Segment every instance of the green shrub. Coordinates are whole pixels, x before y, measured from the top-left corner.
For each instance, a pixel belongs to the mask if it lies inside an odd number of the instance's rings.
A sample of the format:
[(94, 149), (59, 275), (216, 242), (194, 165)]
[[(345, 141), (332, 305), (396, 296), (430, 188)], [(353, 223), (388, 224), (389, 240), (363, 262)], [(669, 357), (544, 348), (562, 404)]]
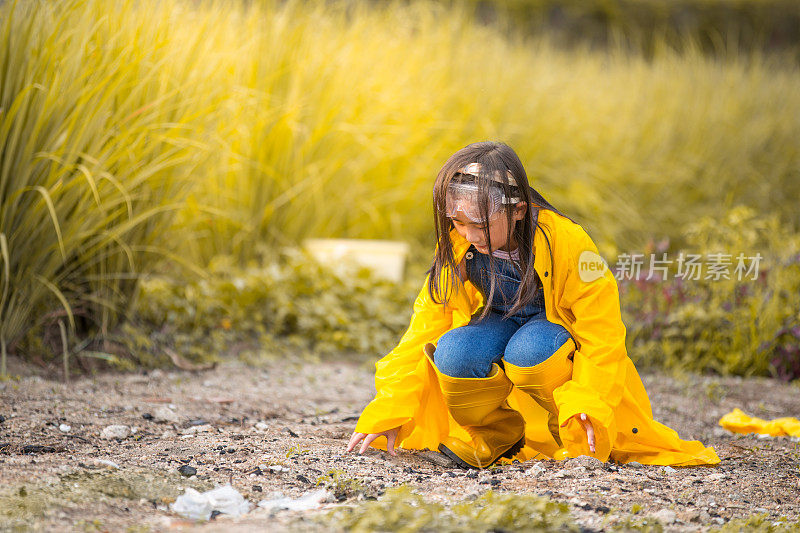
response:
[(721, 527), (713, 528), (710, 531), (714, 533), (796, 533), (800, 532), (800, 524), (793, 522), (789, 522), (785, 517), (775, 521), (770, 520), (767, 514), (756, 514), (743, 519), (732, 519)]
[(245, 268), (236, 267), (233, 258), (219, 258), (211, 264), (207, 277), (189, 281), (158, 277), (142, 281), (133, 320), (122, 329), (117, 340), (127, 346), (137, 364), (148, 366), (163, 364), (170, 361), (162, 348), (167, 347), (193, 361), (219, 360), (229, 352), (288, 352), (321, 355), (333, 353), (349, 353), (383, 355), (391, 349), (407, 326), (420, 280), (414, 279), (400, 285), (373, 278), (365, 268), (350, 276), (339, 277), (298, 251), (286, 250)]
[[(665, 282), (658, 278), (621, 281), (621, 299), (628, 328), (628, 344), (631, 357), (643, 366), (742, 375), (772, 375), (787, 379), (800, 378), (797, 355), (797, 345), (800, 335), (800, 235), (783, 226), (776, 215), (760, 215), (750, 208), (734, 208), (723, 219), (705, 218), (687, 226), (687, 239), (691, 252), (706, 258), (715, 253), (731, 254), (730, 279), (715, 279), (713, 274), (703, 271), (698, 280), (676, 277), (674, 268)], [(734, 272), (738, 253), (763, 256), (758, 271), (740, 280)]]
[(526, 494), (502, 494), (488, 491), (476, 499), (449, 506), (429, 501), (405, 485), (386, 490), (386, 494), (376, 501), (363, 502), (354, 507), (343, 507), (330, 512), (324, 519), (326, 524), (348, 531), (360, 532), (375, 531), (394, 531), (409, 533), (421, 531), (464, 532), (515, 531), (562, 532), (579, 530), (570, 517), (567, 505), (551, 501), (547, 498)]

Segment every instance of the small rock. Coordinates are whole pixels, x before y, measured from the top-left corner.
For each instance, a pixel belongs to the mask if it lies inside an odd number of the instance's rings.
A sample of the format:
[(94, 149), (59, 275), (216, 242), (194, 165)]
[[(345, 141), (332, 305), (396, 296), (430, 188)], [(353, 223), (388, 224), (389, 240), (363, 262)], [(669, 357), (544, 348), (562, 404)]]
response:
[(662, 471), (666, 474), (673, 474), (677, 472), (677, 470), (676, 469), (669, 466), (664, 466), (662, 469)]
[(187, 422), (188, 426), (198, 426), (207, 425), (209, 424), (206, 420), (202, 419), (194, 419)]
[(257, 422), (254, 426), (256, 430), (261, 431), (265, 431), (269, 430), (269, 425), (263, 422)]
[(707, 481), (716, 482), (721, 481), (727, 479), (727, 478), (726, 474), (722, 473), (715, 473), (708, 475), (706, 478)]
[(714, 517), (711, 521), (716, 524), (719, 525), (724, 525), (725, 521), (724, 518), (720, 517)]
[(585, 501), (580, 499), (576, 497), (573, 497), (568, 500), (568, 503), (582, 509), (587, 510), (593, 509), (593, 507)]
[(104, 459), (95, 459), (94, 462), (96, 464), (108, 467), (115, 469), (120, 469), (120, 466), (116, 463), (112, 461)]
[(712, 433), (714, 437), (726, 437), (732, 435), (729, 431), (725, 429), (720, 427), (717, 427), (713, 429)]
[(62, 432), (66, 433), (70, 432), (72, 428), (71, 427), (70, 425), (64, 424), (63, 423), (59, 425), (59, 430)]
[(191, 435), (195, 434), (200, 433), (210, 432), (214, 430), (213, 426), (209, 424), (200, 425), (192, 426), (181, 431), (182, 435)]
[(146, 420), (153, 420), (154, 418), (154, 416), (150, 413), (144, 413), (143, 415), (142, 413), (142, 418)]
[(587, 471), (586, 467), (582, 466), (579, 465), (569, 469), (570, 473), (574, 476), (578, 476), (586, 472)]
[(546, 470), (540, 463), (536, 463), (530, 468), (525, 471), (524, 475), (534, 477), (538, 477), (543, 474)]
[(189, 465), (182, 465), (177, 469), (180, 474), (185, 477), (190, 477), (196, 475), (197, 471), (196, 468), (193, 467)]
[(131, 431), (129, 426), (123, 425), (109, 425), (103, 429), (101, 433), (101, 437), (105, 439), (125, 439), (131, 435)]
[(550, 476), (551, 479), (567, 479), (572, 477), (572, 474), (565, 469), (561, 469)]
[(575, 458), (567, 460), (567, 464), (570, 466), (581, 466), (588, 470), (595, 470), (599, 469), (603, 467), (603, 463), (596, 458), (590, 456), (582, 455)]
[(180, 419), (177, 413), (167, 406), (162, 406), (157, 409), (153, 415), (153, 421), (161, 423), (178, 423)]
[(624, 465), (630, 468), (638, 469), (643, 468), (643, 465), (641, 463), (634, 461), (632, 461), (627, 463)]
[(653, 518), (666, 525), (672, 524), (676, 521), (677, 517), (677, 513), (670, 509), (663, 509), (652, 514)]
[(6, 421), (6, 420), (5, 416), (1, 415), (0, 416), (0, 423), (2, 423)]
[(37, 445), (26, 445), (21, 448), (21, 453), (24, 454), (50, 453), (54, 453), (56, 450), (56, 448), (51, 446)]
[(287, 472), (289, 471), (289, 468), (285, 467), (281, 465), (271, 465), (267, 468), (269, 468), (269, 470), (276, 473)]

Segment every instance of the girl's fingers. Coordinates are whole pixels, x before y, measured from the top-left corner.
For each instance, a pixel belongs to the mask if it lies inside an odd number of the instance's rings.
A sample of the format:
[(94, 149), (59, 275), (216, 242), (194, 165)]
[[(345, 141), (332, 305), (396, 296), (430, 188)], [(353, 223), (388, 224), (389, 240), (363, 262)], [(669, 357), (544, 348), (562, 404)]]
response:
[(580, 416), (582, 424), (587, 434), (587, 442), (589, 446), (590, 451), (594, 452), (596, 451), (595, 440), (595, 436), (593, 426), (587, 415), (583, 412)]
[(394, 450), (394, 445), (397, 434), (396, 432), (391, 431), (386, 435), (387, 437), (387, 451), (391, 454), (389, 455), (395, 456), (397, 455), (395, 451)]
[(366, 434), (358, 432), (357, 432), (352, 435), (347, 447), (346, 451), (348, 452), (352, 450), (357, 444), (358, 442), (366, 436)]
[(364, 439), (362, 445), (360, 449), (359, 454), (363, 454), (366, 450), (372, 441), (373, 441), (380, 435), (376, 434), (368, 434)]

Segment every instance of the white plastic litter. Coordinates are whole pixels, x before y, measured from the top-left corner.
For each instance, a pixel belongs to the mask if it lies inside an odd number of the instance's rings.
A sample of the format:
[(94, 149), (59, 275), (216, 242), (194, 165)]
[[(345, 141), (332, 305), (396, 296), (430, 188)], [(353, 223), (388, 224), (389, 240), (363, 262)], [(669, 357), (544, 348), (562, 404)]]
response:
[(174, 503), (169, 506), (172, 511), (186, 518), (208, 520), (214, 510), (236, 517), (249, 512), (252, 504), (246, 500), (240, 493), (229, 484), (208, 491), (201, 493), (191, 488), (186, 488), (184, 494), (178, 497)]
[(333, 494), (329, 491), (325, 489), (320, 489), (305, 494), (296, 499), (286, 497), (269, 500), (263, 500), (258, 503), (258, 507), (270, 510), (296, 510), (301, 511), (315, 509), (319, 508), (324, 503), (333, 499)]

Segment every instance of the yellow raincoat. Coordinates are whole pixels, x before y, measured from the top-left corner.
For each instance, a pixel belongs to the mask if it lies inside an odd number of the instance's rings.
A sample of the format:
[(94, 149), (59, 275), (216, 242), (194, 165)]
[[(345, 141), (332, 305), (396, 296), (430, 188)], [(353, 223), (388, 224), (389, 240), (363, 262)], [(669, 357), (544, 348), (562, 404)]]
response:
[[(590, 455), (602, 460), (661, 465), (710, 465), (720, 461), (714, 450), (696, 441), (681, 440), (675, 431), (654, 420), (646, 391), (625, 347), (625, 327), (621, 318), (618, 288), (612, 272), (606, 267), (600, 278), (588, 282), (581, 279), (578, 268), (582, 251), (598, 252), (595, 245), (582, 227), (555, 212), (543, 209), (538, 212), (538, 221), (547, 233), (552, 250), (552, 260), (543, 231), (537, 228), (534, 234), (534, 267), (543, 283), (547, 320), (565, 327), (576, 341), (572, 379), (555, 390), (554, 398), (559, 410), (559, 425), (570, 420), (559, 432), (569, 456)], [(410, 326), (397, 346), (376, 364), (376, 396), (363, 411), (356, 426), (356, 432), (378, 433), (400, 426), (396, 446), (408, 449), (435, 449), (447, 435), (470, 442), (469, 433), (452, 419), (444, 402), (432, 364), (422, 350), (427, 342), (435, 343), (449, 329), (466, 325), (483, 303), (481, 293), (468, 281), (463, 283), (455, 276), (457, 287), (446, 306), (433, 302), (428, 294), (427, 279), (416, 300)], [(526, 421), (526, 444), (515, 458), (520, 460), (553, 457), (558, 448), (547, 427), (548, 413), (527, 394), (514, 388), (508, 399), (509, 405), (520, 412)], [(585, 412), (591, 419), (596, 435), (596, 453), (589, 452), (585, 431), (573, 415)], [(460, 263), (470, 244), (453, 230), (451, 236), (456, 264)], [(387, 441), (382, 438), (373, 442), (373, 446), (385, 450)]]

